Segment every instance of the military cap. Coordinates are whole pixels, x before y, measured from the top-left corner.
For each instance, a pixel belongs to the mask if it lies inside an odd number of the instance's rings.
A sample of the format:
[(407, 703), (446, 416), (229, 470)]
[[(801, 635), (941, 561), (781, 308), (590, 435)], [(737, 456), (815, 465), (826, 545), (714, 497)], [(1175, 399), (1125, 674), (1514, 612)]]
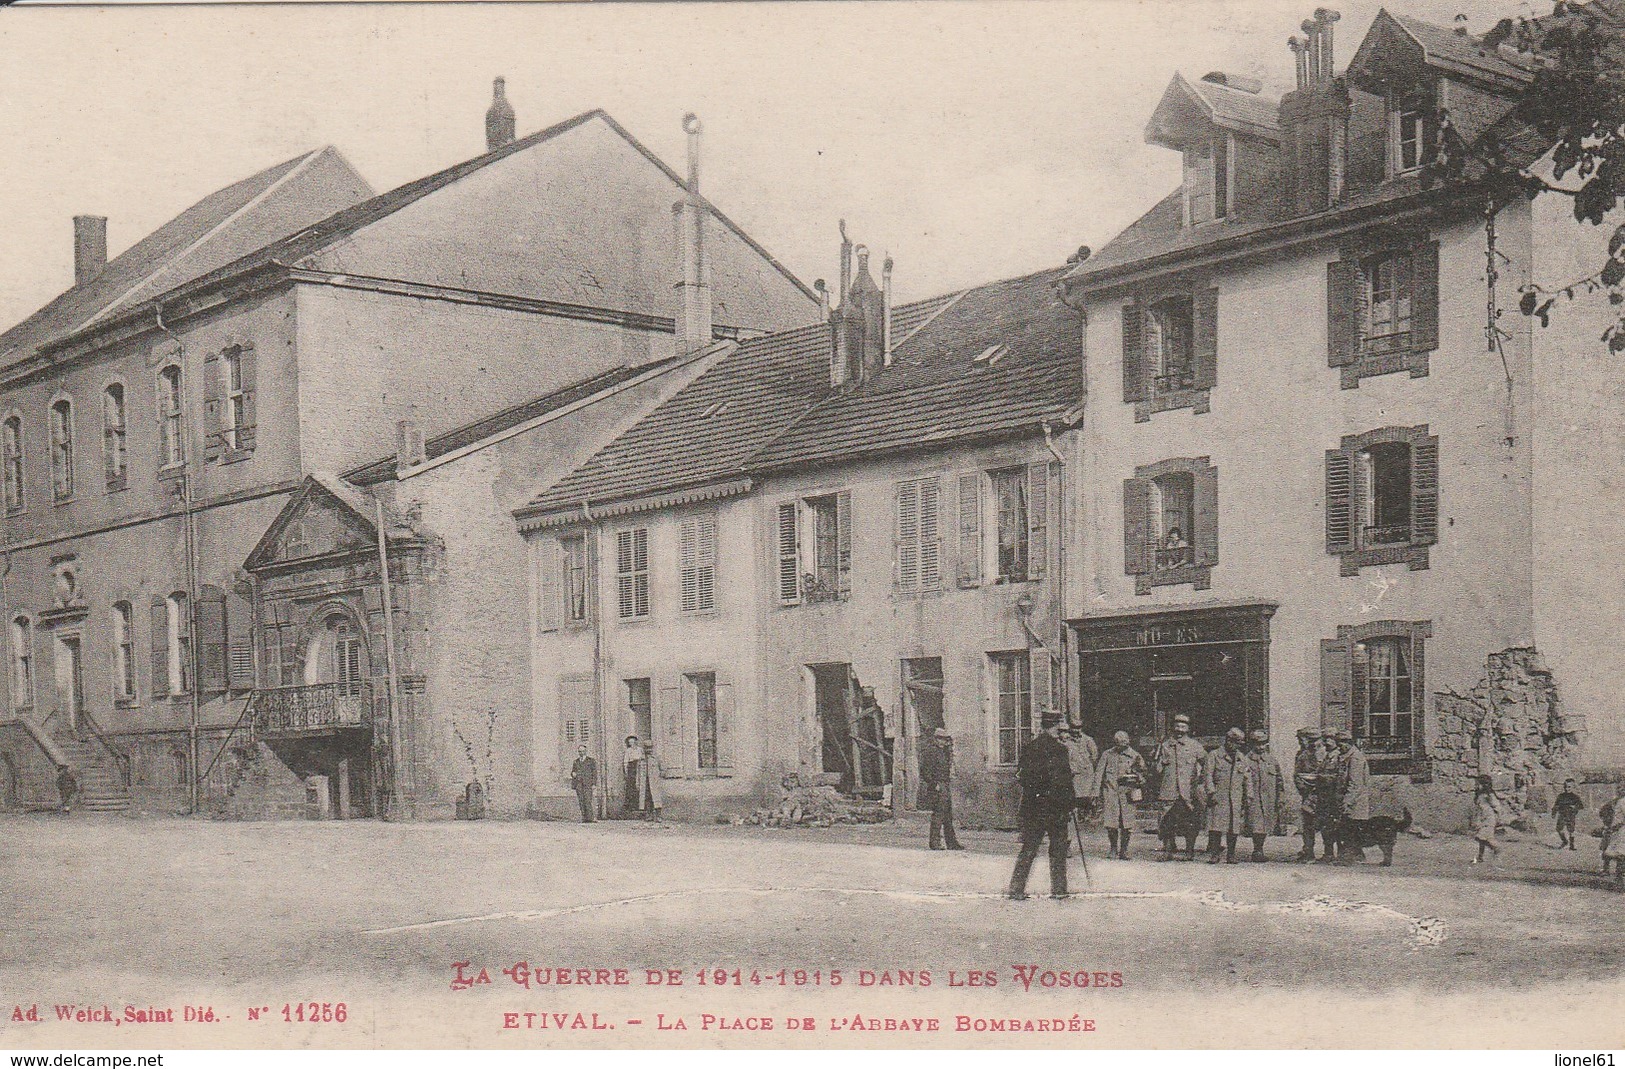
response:
[(1040, 725), (1044, 728), (1048, 728), (1060, 724), (1063, 719), (1059, 711), (1052, 708), (1045, 708), (1041, 714), (1040, 719)]
[(1127, 732), (1119, 730), (1115, 732), (1113, 737), (1114, 743), (1123, 744), (1128, 744), (1130, 741), (1130, 737)]
[(1237, 727), (1231, 727), (1226, 734), (1226, 738), (1241, 741), (1245, 741), (1245, 734), (1241, 728)]
[(1305, 739), (1318, 739), (1322, 736), (1319, 729), (1312, 727), (1304, 727), (1297, 730), (1297, 737)]
[(1174, 716), (1173, 721), (1174, 724), (1183, 723), (1189, 726), (1191, 722), (1191, 718), (1186, 714), (1181, 713)]
[(1268, 734), (1266, 731), (1254, 729), (1249, 735), (1250, 740), (1256, 743), (1266, 743), (1268, 740)]
[(951, 739), (952, 735), (943, 727), (937, 727), (933, 733), (936, 738), (943, 739)]

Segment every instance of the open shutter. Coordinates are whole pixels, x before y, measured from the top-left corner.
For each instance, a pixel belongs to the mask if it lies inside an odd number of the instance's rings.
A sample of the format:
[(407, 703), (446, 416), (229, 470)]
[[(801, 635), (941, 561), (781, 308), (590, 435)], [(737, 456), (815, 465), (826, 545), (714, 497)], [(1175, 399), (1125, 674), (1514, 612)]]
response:
[(919, 496), (920, 484), (916, 482), (898, 483), (896, 501), (897, 525), (896, 529), (895, 584), (900, 591), (909, 592), (918, 588), (920, 570), (919, 549), (920, 535)]
[(852, 518), (851, 495), (850, 491), (841, 491), (836, 496), (837, 554), (838, 593), (843, 597), (849, 594), (851, 589), (852, 537)]
[(1046, 573), (1049, 556), (1048, 540), (1050, 499), (1049, 476), (1049, 464), (1042, 462), (1028, 465), (1028, 523), (1029, 546), (1028, 579), (1042, 579)]
[(218, 587), (206, 585), (200, 589), (196, 605), (196, 639), (198, 646), (198, 666), (199, 692), (204, 695), (220, 693), (228, 689), (226, 614), (226, 600), (224, 592)]
[(1211, 389), (1217, 385), (1217, 348), (1218, 288), (1210, 288), (1195, 292), (1193, 299), (1193, 316), (1194, 336), (1192, 373), (1193, 385), (1196, 389)]
[(239, 360), (239, 374), (243, 408), (243, 423), (238, 432), (236, 446), (239, 451), (251, 452), (255, 448), (256, 432), (256, 381), (255, 350), (252, 345), (244, 345), (240, 353)]
[(1411, 545), (1416, 546), (1431, 546), (1438, 542), (1439, 457), (1438, 436), (1427, 436), (1425, 424), (1412, 442), (1411, 471)]
[(1412, 350), (1416, 352), (1429, 352), (1438, 348), (1439, 340), (1439, 243), (1427, 240), (1414, 248), (1412, 254), (1412, 282), (1413, 292), (1412, 315)]
[(1047, 708), (1055, 707), (1053, 661), (1048, 649), (1037, 648), (1030, 650), (1032, 718), (1033, 723), (1038, 723), (1038, 713)]
[(1351, 640), (1341, 638), (1321, 641), (1321, 729), (1329, 731), (1344, 730), (1349, 727)]
[(982, 561), (981, 514), (981, 472), (972, 472), (958, 476), (958, 526), (957, 583), (962, 588), (976, 587), (980, 582)]
[(233, 589), (226, 595), (226, 636), (228, 647), (227, 680), (230, 691), (240, 692), (255, 689), (254, 640), (252, 623), (253, 609), (249, 599)]
[(1426, 750), (1426, 727), (1428, 708), (1425, 675), (1425, 641), (1431, 630), (1429, 626), (1412, 626), (1410, 636), (1412, 705), (1411, 703), (1411, 752), (1419, 761), (1424, 758)]
[(683, 726), (682, 689), (679, 685), (661, 686), (658, 712), (660, 725), (659, 739), (656, 750), (660, 773), (663, 777), (680, 777), (686, 767)]
[(1144, 307), (1137, 301), (1132, 301), (1122, 306), (1122, 341), (1123, 401), (1128, 402), (1144, 401), (1147, 397), (1147, 371), (1144, 353)]
[(923, 590), (937, 590), (941, 585), (941, 545), (939, 483), (937, 478), (921, 481), (919, 488), (920, 522), (919, 563), (919, 587)]
[(797, 605), (800, 600), (800, 572), (798, 518), (798, 502), (792, 501), (779, 504), (777, 514), (777, 544), (778, 560), (777, 583), (779, 605)]
[(1151, 569), (1151, 557), (1148, 539), (1151, 485), (1148, 479), (1133, 478), (1124, 481), (1124, 566), (1126, 575), (1150, 574)]
[(1358, 339), (1359, 275), (1356, 260), (1344, 259), (1327, 263), (1327, 313), (1328, 363), (1332, 368), (1353, 364), (1358, 353)]
[(734, 684), (719, 677), (715, 684), (716, 743), (716, 773), (720, 776), (730, 776), (733, 772), (735, 761)]
[(170, 694), (168, 644), (168, 614), (165, 598), (154, 597), (151, 607), (151, 620), (152, 670), (151, 683), (153, 698), (161, 698)]
[(561, 626), (564, 616), (563, 605), (562, 546), (557, 539), (545, 536), (537, 539), (537, 561), (540, 604), (539, 608), (540, 626), (543, 631), (555, 630)]
[(1218, 476), (1217, 467), (1210, 466), (1194, 473), (1193, 482), (1193, 521), (1194, 529), (1191, 540), (1195, 565), (1203, 567), (1212, 567), (1219, 562), (1219, 523)]
[(1363, 743), (1366, 737), (1365, 721), (1368, 668), (1368, 654), (1361, 643), (1351, 640), (1348, 672), (1349, 686), (1349, 698), (1347, 719), (1339, 726), (1339, 730), (1349, 730)]
[(205, 356), (203, 368), (204, 408), (204, 453), (206, 461), (216, 461), (223, 451), (222, 384), (222, 370), (224, 366), (218, 353), (210, 353)]
[(1354, 531), (1354, 518), (1352, 508), (1353, 455), (1349, 450), (1326, 450), (1325, 457), (1326, 483), (1325, 525), (1327, 553), (1337, 555), (1349, 552), (1355, 548)]

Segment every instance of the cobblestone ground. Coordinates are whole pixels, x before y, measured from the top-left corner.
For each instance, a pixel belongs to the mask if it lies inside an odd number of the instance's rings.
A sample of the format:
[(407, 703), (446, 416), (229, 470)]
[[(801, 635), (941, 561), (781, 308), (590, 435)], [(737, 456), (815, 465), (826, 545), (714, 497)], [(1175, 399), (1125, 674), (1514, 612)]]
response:
[[(1091, 856), (1087, 885), (1074, 860), (1072, 901), (1002, 899), (1015, 844), (1011, 833), (966, 832), (966, 853), (924, 851), (922, 823), (801, 830), (601, 823), (217, 823), (28, 815), (0, 818), (0, 1047), (292, 1045), (840, 1045), (1064, 1042), (1077, 1045), (1620, 1046), (1625, 896), (1595, 874), (1595, 840), (1572, 854), (1533, 838), (1507, 843), (1499, 865), (1471, 867), (1472, 842), (1457, 836), (1401, 837), (1395, 867), (1155, 863), (1145, 841), (1127, 863)], [(502, 970), (522, 961), (537, 969), (627, 969), (627, 984), (552, 984), (520, 985)], [(1070, 1022), (1075, 1015), (1095, 1030), (1062, 1036), (979, 1032), (991, 1020)], [(283, 1005), (344, 1002), (346, 1022), (283, 1021)], [(58, 1006), (111, 1016), (127, 1023), (59, 1020)], [(175, 1023), (128, 1021), (126, 1011), (174, 1009)], [(733, 1018), (772, 1018), (774, 1031), (719, 1028)], [(453, 991), (457, 963), (493, 982)], [(937, 1035), (897, 1031), (897, 1023), (936, 1017)], [(551, 1014), (580, 1013), (588, 1030), (560, 1030)], [(683, 984), (650, 986), (648, 970), (676, 970)], [(186, 1006), (210, 1007), (216, 1022), (185, 1022)], [(816, 1036), (786, 1031), (789, 1018), (814, 1020)], [(1280, 838), (1270, 852), (1286, 858), (1297, 844)], [(1049, 886), (1041, 858), (1031, 890)]]

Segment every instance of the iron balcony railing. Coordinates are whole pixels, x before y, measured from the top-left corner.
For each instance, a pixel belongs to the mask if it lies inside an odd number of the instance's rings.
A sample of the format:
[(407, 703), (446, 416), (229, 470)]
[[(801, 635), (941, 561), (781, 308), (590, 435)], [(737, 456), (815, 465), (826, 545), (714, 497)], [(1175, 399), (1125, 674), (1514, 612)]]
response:
[(371, 723), (372, 690), (368, 683), (356, 681), (261, 689), (254, 698), (254, 729), (261, 736), (305, 734), (341, 729), (366, 727)]

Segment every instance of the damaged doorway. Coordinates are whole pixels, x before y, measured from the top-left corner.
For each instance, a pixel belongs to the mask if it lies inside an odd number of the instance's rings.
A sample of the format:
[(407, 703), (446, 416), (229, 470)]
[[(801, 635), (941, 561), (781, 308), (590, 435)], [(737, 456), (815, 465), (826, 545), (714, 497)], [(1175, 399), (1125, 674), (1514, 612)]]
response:
[(922, 750), (931, 744), (935, 730), (945, 727), (944, 708), (944, 678), (941, 658), (918, 658), (902, 660), (904, 714), (913, 744), (909, 768), (912, 781), (904, 785), (904, 797), (911, 799), (910, 808), (929, 809), (929, 800), (924, 797), (924, 786), (918, 774)]
[(809, 665), (814, 680), (814, 705), (819, 724), (821, 771), (840, 776), (838, 788), (843, 794), (882, 797), (891, 781), (892, 769), (891, 745), (884, 712), (875, 700), (872, 688), (863, 687), (849, 663)]

